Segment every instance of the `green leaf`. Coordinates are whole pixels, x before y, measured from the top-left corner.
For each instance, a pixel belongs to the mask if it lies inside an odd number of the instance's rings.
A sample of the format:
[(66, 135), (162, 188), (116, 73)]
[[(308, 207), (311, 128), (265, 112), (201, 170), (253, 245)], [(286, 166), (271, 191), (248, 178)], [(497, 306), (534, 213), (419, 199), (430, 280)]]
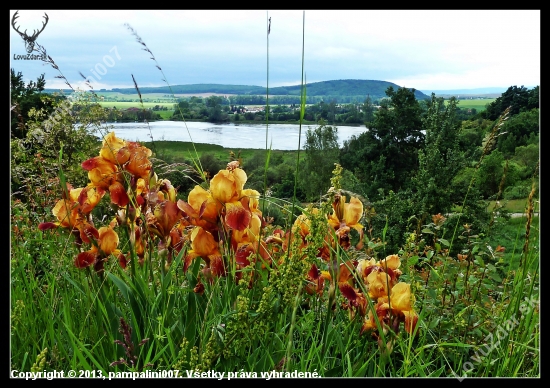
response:
[(485, 267), (485, 264), (482, 258), (478, 255), (479, 256), (475, 256), (474, 263), (478, 265), (483, 267), (484, 265)]
[(434, 234), (433, 231), (429, 230), (431, 229), (424, 228), (426, 229), (422, 229), (422, 233)]
[(407, 259), (407, 263), (410, 265), (415, 265), (419, 260), (419, 256), (417, 255), (412, 257), (411, 257)]
[(451, 246), (450, 245), (450, 242), (449, 244), (448, 240), (440, 238), (439, 241), (442, 244), (447, 247)]

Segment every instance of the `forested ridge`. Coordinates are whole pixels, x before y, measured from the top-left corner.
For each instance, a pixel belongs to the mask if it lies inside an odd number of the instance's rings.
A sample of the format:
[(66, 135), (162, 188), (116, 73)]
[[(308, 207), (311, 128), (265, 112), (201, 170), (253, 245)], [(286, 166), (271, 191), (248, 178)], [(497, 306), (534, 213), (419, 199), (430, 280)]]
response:
[[(323, 96), (329, 98), (335, 98), (337, 103), (341, 97), (361, 96), (358, 101), (363, 101), (368, 94), (373, 99), (384, 98), (387, 87), (399, 88), (400, 86), (390, 82), (374, 80), (332, 80), (306, 84), (307, 96)], [(266, 87), (245, 85), (213, 84), (190, 84), (188, 85), (180, 85), (156, 87), (140, 87), (141, 94), (154, 93), (178, 94), (207, 93), (212, 93), (238, 95), (261, 95), (266, 96)], [(270, 87), (269, 94), (275, 96), (300, 96), (301, 85), (292, 86)], [(124, 94), (132, 94), (136, 93), (136, 88), (113, 88), (111, 92), (118, 92)], [(429, 97), (417, 90), (414, 91), (416, 99), (424, 99)], [(47, 89), (47, 92), (60, 91)]]

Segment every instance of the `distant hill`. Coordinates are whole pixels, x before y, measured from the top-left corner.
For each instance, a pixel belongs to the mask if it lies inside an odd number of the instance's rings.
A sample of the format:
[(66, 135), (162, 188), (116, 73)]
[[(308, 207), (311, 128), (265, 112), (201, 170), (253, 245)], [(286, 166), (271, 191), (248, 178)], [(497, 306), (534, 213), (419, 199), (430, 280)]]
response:
[[(374, 80), (355, 80), (349, 79), (347, 80), (341, 80), (325, 81), (306, 84), (306, 92), (308, 96), (363, 96), (364, 99), (368, 95), (373, 99), (378, 99), (386, 97), (385, 91), (390, 86), (397, 90), (400, 86), (391, 82)], [(277, 95), (299, 95), (301, 87), (299, 84), (294, 86), (276, 87), (270, 89), (270, 94)], [(415, 94), (416, 99), (425, 99), (430, 97), (416, 89)]]
[[(327, 98), (329, 100), (334, 99), (338, 101), (347, 98), (351, 98), (362, 102), (368, 95), (372, 100), (386, 97), (385, 91), (390, 86), (397, 90), (400, 86), (391, 82), (374, 80), (349, 80), (336, 80), (311, 83), (306, 83), (306, 93), (308, 97), (315, 96)], [(156, 87), (140, 87), (141, 94), (156, 93), (175, 94), (212, 93), (234, 95), (266, 95), (266, 87), (245, 85), (213, 84), (190, 84), (188, 85), (176, 85), (171, 87), (171, 90), (168, 86)], [(301, 85), (295, 85), (293, 86), (271, 87), (269, 90), (269, 96), (300, 96)], [(118, 92), (124, 94), (132, 94), (136, 93), (135, 88), (113, 88), (111, 92)], [(415, 93), (416, 99), (425, 99), (430, 97), (416, 89)]]

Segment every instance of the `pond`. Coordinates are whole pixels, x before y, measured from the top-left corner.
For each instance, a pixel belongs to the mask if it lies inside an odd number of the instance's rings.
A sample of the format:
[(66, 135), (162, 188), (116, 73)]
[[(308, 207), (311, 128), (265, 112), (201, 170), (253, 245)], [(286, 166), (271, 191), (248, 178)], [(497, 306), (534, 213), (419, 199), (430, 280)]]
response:
[[(153, 140), (179, 141), (219, 145), (228, 148), (257, 149), (266, 149), (266, 124), (219, 124), (204, 122), (157, 121), (149, 123), (107, 123), (108, 127), (112, 127), (117, 137), (130, 141), (150, 141), (152, 136)], [(300, 137), (300, 126), (295, 124), (270, 124), (267, 128), (267, 143), (273, 150), (297, 150), (299, 146), (303, 149), (308, 129), (315, 129), (317, 125), (302, 125)], [(358, 135), (366, 131), (366, 126), (336, 126), (338, 130), (338, 142), (341, 148), (345, 140), (349, 140), (352, 135)]]

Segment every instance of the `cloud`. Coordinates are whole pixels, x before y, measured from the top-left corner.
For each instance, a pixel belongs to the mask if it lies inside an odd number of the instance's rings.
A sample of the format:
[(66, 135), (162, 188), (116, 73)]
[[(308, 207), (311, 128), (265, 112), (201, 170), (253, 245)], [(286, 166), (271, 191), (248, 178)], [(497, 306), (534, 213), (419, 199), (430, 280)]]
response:
[[(49, 17), (49, 22), (38, 39), (58, 65), (64, 76), (75, 83), (80, 79), (79, 72), (91, 77), (111, 58), (116, 59), (115, 65), (107, 68), (98, 84), (104, 87), (132, 87), (131, 74), (144, 86), (164, 86), (164, 76), (171, 84), (218, 83), (266, 86), (269, 65), (269, 85), (290, 85), (301, 78), (303, 49), (305, 72), (308, 80), (359, 79), (385, 80), (420, 90), (519, 85), (538, 85), (540, 81), (540, 10), (308, 10), (304, 11), (292, 10), (57, 10), (33, 11), (21, 10), (18, 25), (29, 30), (40, 26), (45, 11)], [(10, 27), (10, 66), (23, 73), (26, 80), (34, 79), (42, 73), (46, 73), (47, 87), (62, 86), (57, 71), (36, 61), (14, 60), (14, 55), (26, 52), (22, 38)], [(124, 24), (130, 24), (152, 52), (157, 62), (153, 61)], [(267, 17), (272, 17), (271, 32), (267, 37)], [(156, 63), (162, 68), (164, 75), (155, 67)]]

